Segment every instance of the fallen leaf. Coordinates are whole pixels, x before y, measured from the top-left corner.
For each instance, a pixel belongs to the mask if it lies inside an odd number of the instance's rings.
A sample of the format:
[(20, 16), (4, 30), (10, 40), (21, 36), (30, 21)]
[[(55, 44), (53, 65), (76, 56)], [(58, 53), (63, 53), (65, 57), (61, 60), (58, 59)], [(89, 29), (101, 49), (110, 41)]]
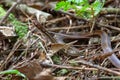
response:
[(65, 49), (65, 53), (67, 51), (69, 47), (75, 43), (77, 42), (75, 41), (72, 42), (64, 44), (66, 43), (61, 44), (63, 43), (52, 43), (49, 45), (50, 49), (50, 50), (53, 54), (56, 53), (62, 49)]
[(34, 77), (42, 71), (42, 68), (37, 60), (32, 60), (34, 61), (26, 61), (21, 64), (14, 69), (16, 69), (22, 73), (26, 75), (29, 80), (34, 80)]

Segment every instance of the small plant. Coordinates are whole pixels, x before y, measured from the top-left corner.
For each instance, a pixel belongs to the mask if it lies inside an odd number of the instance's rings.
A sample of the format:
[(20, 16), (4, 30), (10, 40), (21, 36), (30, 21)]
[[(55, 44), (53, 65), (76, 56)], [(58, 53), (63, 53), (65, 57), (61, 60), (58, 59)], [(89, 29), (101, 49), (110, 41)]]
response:
[(14, 25), (15, 29), (16, 32), (19, 38), (20, 38), (24, 37), (27, 33), (28, 32), (28, 28), (27, 25), (17, 20), (13, 20), (12, 23)]
[(52, 59), (55, 64), (60, 64), (61, 62), (60, 57), (58, 55), (54, 55), (53, 57), (52, 55)]
[(5, 11), (2, 7), (2, 5), (0, 5), (0, 19), (4, 16), (6, 12)]
[(0, 74), (14, 74), (18, 76), (20, 76), (24, 78), (24, 80), (27, 80), (27, 77), (23, 74), (17, 70), (8, 70), (0, 72)]
[(88, 0), (65, 0), (67, 1), (62, 1), (57, 3), (56, 6), (56, 10), (63, 9), (65, 11), (72, 9), (75, 11), (76, 15), (87, 19), (93, 18), (98, 15), (101, 10), (102, 9), (105, 2), (105, 0), (102, 0), (102, 3), (100, 0), (96, 0), (96, 1), (90, 4), (89, 4)]
[[(24, 37), (27, 33), (28, 32), (28, 28), (26, 24), (21, 22), (17, 20), (13, 14), (10, 14), (8, 18), (8, 20), (11, 24), (12, 22), (13, 27), (14, 26), (16, 34), (17, 34), (19, 38), (20, 38)], [(2, 5), (0, 5), (0, 20), (6, 13), (6, 12), (2, 7)]]
[(76, 61), (72, 60), (69, 61), (70, 65), (74, 66), (78, 66), (78, 63)]
[(58, 71), (57, 74), (60, 75), (64, 75), (68, 73), (69, 71), (66, 69), (62, 69)]

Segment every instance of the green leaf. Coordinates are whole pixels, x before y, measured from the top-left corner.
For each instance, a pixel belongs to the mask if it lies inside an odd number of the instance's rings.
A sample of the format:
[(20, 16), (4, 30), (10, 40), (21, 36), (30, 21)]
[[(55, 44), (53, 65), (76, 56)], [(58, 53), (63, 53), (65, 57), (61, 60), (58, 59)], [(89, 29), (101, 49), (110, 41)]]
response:
[(101, 10), (103, 6), (102, 7), (103, 3), (102, 3), (98, 0), (97, 0), (91, 5), (94, 11), (94, 15), (96, 16)]
[(96, 16), (98, 15), (96, 14), (99, 14), (101, 10), (102, 9), (105, 2), (105, 0), (102, 0), (102, 2), (99, 0), (97, 0), (91, 4), (90, 5), (88, 0), (65, 0), (67, 1), (62, 1), (57, 3), (56, 7), (57, 11), (59, 9), (63, 9), (65, 11), (69, 9), (71, 9), (75, 10), (76, 15), (87, 19), (90, 19)]
[(52, 56), (52, 58), (55, 64), (60, 64), (61, 62), (60, 57), (56, 55)]
[(68, 2), (72, 2), (73, 4), (80, 5), (85, 5), (89, 4), (88, 0), (67, 0)]
[[(0, 6), (0, 19), (4, 16), (6, 15), (6, 11), (5, 10), (2, 6), (1, 4)], [(10, 21), (13, 21), (15, 18), (13, 14), (10, 14), (8, 17), (9, 22)]]
[[(8, 20), (11, 24), (12, 22), (12, 24), (15, 28), (16, 34), (17, 34), (19, 38), (23, 38), (27, 33), (28, 32), (28, 28), (26, 24), (24, 24), (16, 19), (14, 15), (12, 14), (10, 14), (8, 18)], [(0, 4), (0, 20), (6, 13), (6, 12), (2, 7)]]
[(55, 9), (57, 10), (62, 9), (66, 11), (67, 10), (71, 8), (71, 6), (70, 2), (64, 1), (62, 1), (56, 4), (56, 8)]
[(56, 73), (60, 74), (58, 75), (64, 75), (68, 73), (69, 71), (66, 69), (62, 69)]
[(6, 12), (2, 7), (2, 5), (0, 5), (0, 20), (4, 15), (5, 17)]
[(27, 77), (23, 74), (17, 70), (8, 70), (0, 72), (0, 74), (15, 74), (24, 78), (27, 79)]
[(76, 11), (78, 17), (79, 16), (80, 16), (86, 19), (88, 19), (92, 17), (92, 12), (90, 6), (91, 5), (86, 5), (84, 6), (79, 10)]
[(12, 21), (13, 26), (14, 24), (15, 30), (19, 38), (23, 38), (27, 33), (28, 32), (28, 28), (26, 24), (24, 24), (21, 22), (15, 19)]
[(73, 66), (78, 66), (78, 63), (76, 61), (72, 60), (70, 60), (69, 63)]

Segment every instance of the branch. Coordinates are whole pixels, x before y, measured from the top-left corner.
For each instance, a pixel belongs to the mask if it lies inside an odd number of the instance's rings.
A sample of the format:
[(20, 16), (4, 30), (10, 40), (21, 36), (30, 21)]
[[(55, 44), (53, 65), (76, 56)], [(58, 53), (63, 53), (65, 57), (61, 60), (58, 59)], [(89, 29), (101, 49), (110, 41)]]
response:
[(16, 6), (22, 2), (22, 0), (17, 0), (17, 2), (16, 3), (11, 6), (13, 7), (10, 7), (10, 8), (7, 12), (5, 16), (0, 20), (0, 25), (6, 20), (4, 19), (8, 19), (7, 18), (11, 12)]
[[(39, 22), (41, 20), (41, 16), (42, 16), (46, 19), (45, 20), (53, 17), (52, 16), (51, 14), (50, 14), (36, 9), (28, 6), (24, 4), (20, 4), (19, 6), (16, 6), (16, 9), (19, 9), (29, 14), (34, 15), (35, 15), (35, 16)], [(5, 3), (9, 5), (10, 6), (11, 6), (17, 3), (10, 0), (5, 0)]]

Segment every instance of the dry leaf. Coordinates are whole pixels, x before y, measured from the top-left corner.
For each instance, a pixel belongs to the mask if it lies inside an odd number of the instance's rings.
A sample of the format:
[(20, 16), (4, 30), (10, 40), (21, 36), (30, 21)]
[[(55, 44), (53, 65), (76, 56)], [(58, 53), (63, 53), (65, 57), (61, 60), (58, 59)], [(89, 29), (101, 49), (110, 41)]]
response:
[(55, 80), (53, 76), (50, 75), (51, 71), (50, 69), (45, 69), (47, 70), (44, 70), (40, 73), (37, 75), (36, 76), (34, 79), (37, 80)]
[(34, 61), (26, 61), (15, 68), (16, 69), (18, 70), (22, 73), (26, 75), (29, 80), (34, 80), (34, 77), (42, 71), (42, 67), (41, 67), (39, 62), (36, 60), (32, 60)]
[(42, 60), (46, 60), (46, 54), (43, 52), (41, 52), (40, 55), (40, 59)]
[(66, 80), (67, 77), (55, 77), (55, 80)]
[[(54, 80), (54, 78), (51, 74), (50, 76), (51, 70), (49, 69), (44, 69), (44, 71), (38, 60), (31, 60), (33, 61), (29, 61), (23, 62), (23, 63), (18, 65), (15, 69), (19, 70), (20, 72), (26, 75), (29, 80)], [(15, 80), (19, 80), (20, 78), (15, 79), (14, 76), (12, 80), (14, 79)]]
[(0, 38), (3, 38), (1, 39), (12, 37), (16, 36), (14, 29), (12, 27), (0, 26)]
[(65, 49), (65, 53), (67, 51), (69, 47), (75, 43), (77, 42), (75, 41), (65, 44), (64, 42), (64, 44), (60, 43), (53, 43), (49, 45), (50, 49), (53, 54), (56, 53), (62, 49)]

